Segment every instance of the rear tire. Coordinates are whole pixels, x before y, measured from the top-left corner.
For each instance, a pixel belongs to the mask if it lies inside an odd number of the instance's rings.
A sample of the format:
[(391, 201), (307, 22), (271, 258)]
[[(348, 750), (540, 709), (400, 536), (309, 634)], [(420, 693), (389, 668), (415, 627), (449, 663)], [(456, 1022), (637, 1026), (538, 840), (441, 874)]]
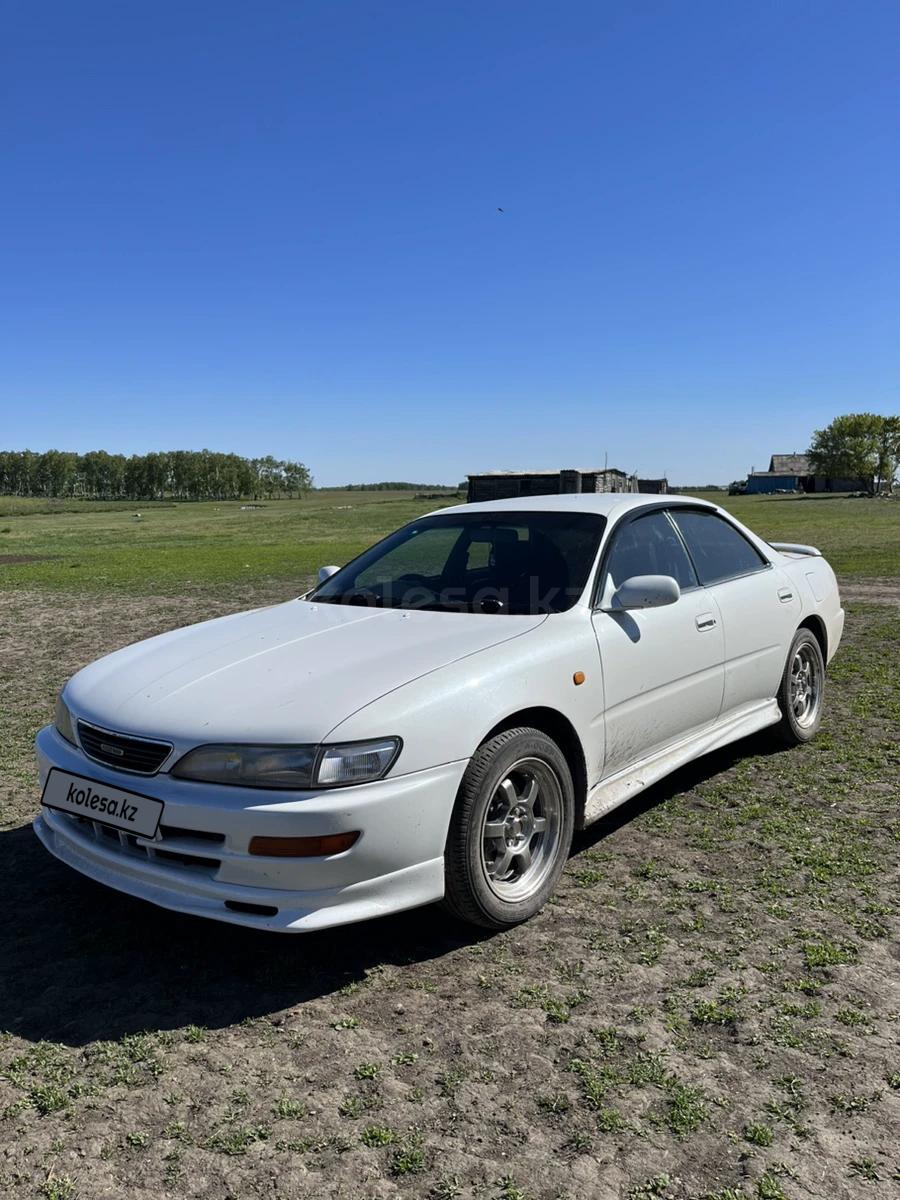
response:
[(808, 628), (800, 628), (792, 642), (777, 698), (782, 712), (781, 722), (772, 731), (782, 744), (793, 746), (808, 742), (817, 732), (821, 723), (824, 698), (825, 663), (819, 642)]
[(461, 920), (493, 930), (515, 926), (537, 913), (551, 895), (568, 858), (574, 827), (574, 789), (568, 764), (558, 745), (538, 729), (523, 727), (502, 732), (481, 745), (472, 758), (461, 783), (449, 829), (445, 852), (445, 894), (443, 906)]

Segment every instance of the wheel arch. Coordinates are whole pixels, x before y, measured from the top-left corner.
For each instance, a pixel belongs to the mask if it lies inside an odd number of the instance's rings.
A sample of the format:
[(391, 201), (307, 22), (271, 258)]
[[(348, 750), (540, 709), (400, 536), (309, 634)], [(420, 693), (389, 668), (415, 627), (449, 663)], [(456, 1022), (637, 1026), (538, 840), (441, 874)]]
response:
[(557, 709), (545, 706), (534, 706), (515, 711), (496, 723), (484, 736), (483, 742), (509, 729), (525, 726), (538, 729), (556, 742), (566, 759), (571, 773), (575, 795), (575, 829), (584, 829), (584, 817), (587, 792), (587, 766), (582, 742), (575, 728), (567, 717)]
[(804, 619), (798, 627), (798, 631), (804, 628), (809, 630), (816, 638), (819, 644), (822, 654), (823, 662), (828, 663), (828, 640), (827, 629), (823, 620), (818, 615), (812, 614)]

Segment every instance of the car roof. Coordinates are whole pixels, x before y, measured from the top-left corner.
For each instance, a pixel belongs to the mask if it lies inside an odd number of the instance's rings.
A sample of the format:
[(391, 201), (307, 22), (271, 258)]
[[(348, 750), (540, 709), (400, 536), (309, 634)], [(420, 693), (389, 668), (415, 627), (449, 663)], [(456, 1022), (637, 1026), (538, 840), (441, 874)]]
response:
[(693, 497), (667, 494), (601, 493), (573, 493), (519, 497), (457, 505), (437, 510), (431, 515), (468, 512), (497, 512), (510, 511), (594, 513), (610, 518), (631, 510), (648, 507), (689, 504), (715, 510), (716, 506)]

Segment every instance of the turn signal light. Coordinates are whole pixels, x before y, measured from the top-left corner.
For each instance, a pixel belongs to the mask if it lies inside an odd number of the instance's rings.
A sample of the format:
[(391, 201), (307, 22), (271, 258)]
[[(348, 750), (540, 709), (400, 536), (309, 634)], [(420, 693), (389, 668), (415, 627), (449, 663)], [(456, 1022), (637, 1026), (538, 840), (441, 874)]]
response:
[(272, 857), (321, 857), (334, 855), (347, 850), (358, 840), (361, 831), (351, 831), (331, 835), (307, 837), (252, 837), (249, 846), (249, 854), (254, 855)]

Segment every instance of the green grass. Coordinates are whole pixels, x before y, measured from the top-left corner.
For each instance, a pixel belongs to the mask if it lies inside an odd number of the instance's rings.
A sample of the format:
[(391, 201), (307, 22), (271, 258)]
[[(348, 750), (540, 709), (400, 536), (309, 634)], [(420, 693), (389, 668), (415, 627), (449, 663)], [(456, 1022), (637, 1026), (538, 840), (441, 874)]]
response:
[[(85, 590), (123, 589), (162, 594), (217, 585), (254, 586), (263, 581), (296, 579), (300, 592), (321, 565), (346, 562), (378, 539), (418, 515), (456, 500), (416, 500), (408, 493), (321, 492), (302, 500), (264, 502), (261, 507), (244, 510), (239, 502), (114, 504), (60, 503), (0, 498), (0, 587), (31, 586)], [(2, 563), (2, 556), (30, 556), (40, 561)]]
[(396, 1131), (387, 1126), (372, 1125), (363, 1130), (360, 1136), (360, 1141), (365, 1145), (371, 1148), (381, 1147), (391, 1145), (398, 1141), (398, 1135)]
[(73, 1200), (77, 1195), (77, 1189), (75, 1181), (68, 1175), (57, 1176), (51, 1173), (45, 1181), (40, 1185), (40, 1195), (47, 1200)]
[(423, 1138), (420, 1134), (415, 1133), (408, 1136), (399, 1146), (392, 1156), (390, 1163), (390, 1173), (396, 1177), (424, 1172), (426, 1165), (426, 1157)]
[(771, 1127), (763, 1123), (753, 1123), (746, 1126), (744, 1132), (744, 1139), (751, 1144), (761, 1147), (767, 1147), (771, 1145), (774, 1137)]
[(291, 1097), (282, 1096), (272, 1106), (273, 1115), (278, 1119), (291, 1120), (301, 1119), (308, 1114), (308, 1106), (303, 1102)]
[(369, 1080), (376, 1079), (380, 1072), (380, 1068), (378, 1064), (374, 1063), (359, 1063), (354, 1070), (354, 1075), (357, 1079), (364, 1080)]
[[(418, 515), (457, 501), (453, 496), (440, 500), (417, 500), (410, 493), (313, 492), (305, 500), (264, 502), (261, 507), (244, 510), (239, 502), (182, 503), (108, 503), (77, 501), (47, 501), (0, 497), (0, 556), (28, 556), (38, 561), (0, 564), (0, 587), (33, 586), (87, 590), (125, 589), (145, 593), (165, 593), (216, 586), (249, 587), (264, 581), (296, 580), (299, 591), (322, 564), (345, 562), (395, 528)], [(841, 575), (875, 576), (893, 574), (900, 545), (900, 502), (832, 497), (726, 497), (718, 493), (697, 493), (722, 505), (767, 539), (818, 544)]]

